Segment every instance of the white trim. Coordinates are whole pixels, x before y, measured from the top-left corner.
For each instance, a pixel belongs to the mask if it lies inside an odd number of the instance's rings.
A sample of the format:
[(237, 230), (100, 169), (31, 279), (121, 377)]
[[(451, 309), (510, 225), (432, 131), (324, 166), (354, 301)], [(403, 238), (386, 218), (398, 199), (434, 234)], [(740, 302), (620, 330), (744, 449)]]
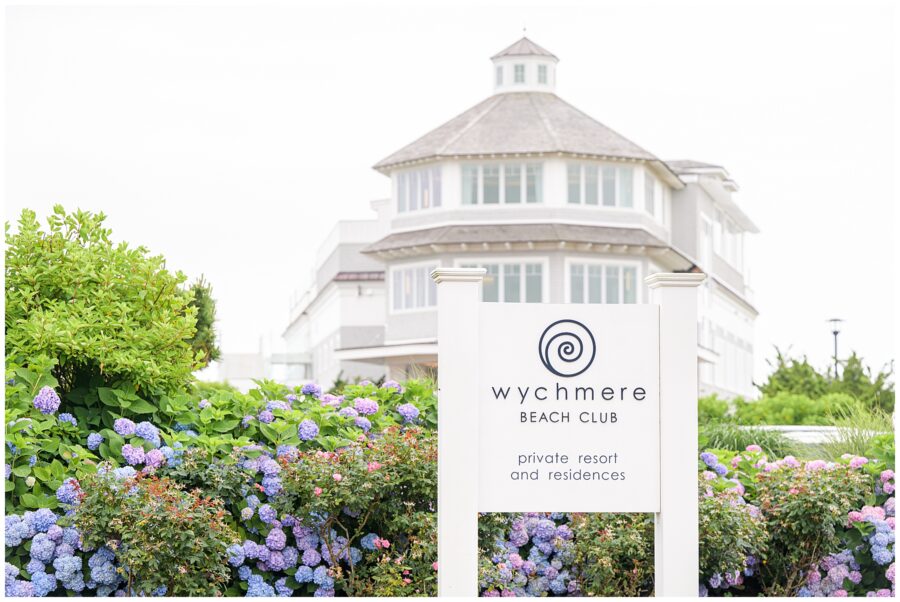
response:
[[(488, 207), (508, 207), (517, 208), (525, 206), (546, 206), (545, 195), (546, 165), (545, 161), (530, 161), (515, 157), (503, 159), (490, 158), (482, 160), (461, 160), (457, 162), (459, 166), (460, 191), (459, 204), (451, 207), (444, 204), (442, 198), (442, 205), (434, 209), (451, 208)], [(508, 164), (520, 167), (520, 202), (507, 203), (505, 197), (506, 188), (505, 183), (505, 168)], [(484, 166), (498, 167), (498, 203), (485, 203), (483, 198), (484, 192)], [(463, 181), (463, 171), (465, 167), (476, 167), (476, 198), (474, 203), (463, 203), (464, 190)], [(539, 185), (535, 187), (538, 200), (534, 202), (527, 202), (528, 169), (529, 165), (535, 165), (540, 168)]]
[[(541, 255), (535, 256), (522, 256), (518, 255), (512, 256), (488, 255), (489, 256), (459, 257), (454, 257), (454, 266), (459, 267), (465, 264), (474, 264), (481, 265), (485, 264), (510, 265), (520, 265), (520, 303), (526, 303), (526, 264), (541, 264), (541, 299), (539, 303), (549, 303), (550, 261), (549, 257)], [(498, 276), (500, 280), (498, 284), (498, 302), (503, 303), (504, 286), (502, 268)], [(464, 268), (470, 270), (473, 268)]]
[[(571, 268), (573, 264), (609, 266), (616, 267), (634, 267), (636, 271), (636, 295), (635, 304), (644, 304), (642, 283), (643, 260), (637, 259), (599, 258), (585, 257), (564, 257), (564, 297), (565, 303), (572, 303), (571, 294)], [(601, 297), (605, 300), (600, 304), (605, 304), (606, 282), (605, 273), (601, 285)], [(624, 286), (620, 291), (620, 299), (624, 299)], [(589, 304), (586, 300), (584, 304)]]
[(395, 315), (436, 311), (437, 302), (435, 293), (435, 301), (434, 305), (427, 305), (423, 307), (419, 307), (399, 309), (394, 309), (394, 273), (397, 271), (412, 268), (426, 268), (426, 278), (425, 282), (426, 290), (426, 304), (428, 294), (427, 287), (432, 285), (432, 280), (430, 276), (433, 270), (440, 268), (440, 263), (436, 258), (424, 261), (417, 261), (401, 263), (396, 263), (386, 266), (385, 275), (386, 273), (385, 284), (387, 291), (386, 295), (388, 304), (387, 310), (389, 315)]

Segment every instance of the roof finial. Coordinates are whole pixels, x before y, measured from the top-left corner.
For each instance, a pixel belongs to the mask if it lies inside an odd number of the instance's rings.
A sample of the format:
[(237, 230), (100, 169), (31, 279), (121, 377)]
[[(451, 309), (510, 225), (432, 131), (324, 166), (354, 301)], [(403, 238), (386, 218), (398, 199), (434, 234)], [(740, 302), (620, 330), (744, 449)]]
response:
[(523, 37), (525, 37), (527, 32), (527, 27), (523, 25), (522, 29)]

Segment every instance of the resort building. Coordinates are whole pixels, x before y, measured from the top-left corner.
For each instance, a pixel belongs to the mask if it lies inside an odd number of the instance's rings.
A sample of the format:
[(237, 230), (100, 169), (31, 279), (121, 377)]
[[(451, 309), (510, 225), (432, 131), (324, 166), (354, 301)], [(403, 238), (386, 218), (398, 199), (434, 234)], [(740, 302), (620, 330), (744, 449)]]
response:
[(745, 234), (759, 231), (734, 200), (737, 186), (723, 167), (691, 160), (664, 161), (555, 95), (558, 58), (526, 37), (492, 57), (493, 95), (378, 162), (373, 168), (391, 180), (391, 198), (372, 202), (373, 220), (338, 222), (319, 252), (312, 286), (292, 300), (290, 319), (283, 336), (288, 355), (302, 358), (301, 375), (326, 385), (338, 378), (396, 378), (436, 369), (436, 289), (428, 274), (437, 266), (480, 266), (488, 270), (482, 293), (485, 301), (507, 303), (645, 303), (649, 297), (643, 278), (659, 271), (703, 271), (709, 277), (700, 291), (698, 332), (698, 373), (703, 393), (716, 392), (725, 396), (752, 395), (754, 309), (746, 277)]

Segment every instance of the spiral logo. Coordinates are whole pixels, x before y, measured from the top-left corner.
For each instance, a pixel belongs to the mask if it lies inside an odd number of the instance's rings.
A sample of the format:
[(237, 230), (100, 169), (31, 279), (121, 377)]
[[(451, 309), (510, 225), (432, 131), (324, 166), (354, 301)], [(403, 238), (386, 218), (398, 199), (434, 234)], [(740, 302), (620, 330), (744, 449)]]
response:
[(545, 368), (557, 376), (566, 377), (573, 377), (583, 373), (591, 366), (596, 354), (596, 342), (590, 330), (580, 322), (570, 319), (564, 319), (553, 322), (543, 332), (539, 341), (539, 356)]

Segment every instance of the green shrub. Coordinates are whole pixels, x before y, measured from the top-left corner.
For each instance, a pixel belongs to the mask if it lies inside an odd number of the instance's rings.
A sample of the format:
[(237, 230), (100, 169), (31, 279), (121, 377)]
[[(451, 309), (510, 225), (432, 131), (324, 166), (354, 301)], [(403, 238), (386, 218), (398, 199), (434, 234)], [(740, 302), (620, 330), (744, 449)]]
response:
[(766, 560), (767, 535), (766, 527), (755, 506), (736, 502), (741, 490), (736, 488), (713, 490), (706, 480), (701, 479), (699, 501), (699, 523), (701, 582), (707, 582), (716, 575), (721, 579), (728, 575), (734, 580), (734, 576), (742, 573), (747, 568), (755, 567)]
[(226, 554), (227, 547), (238, 541), (235, 531), (226, 523), (221, 501), (201, 497), (195, 492), (187, 493), (171, 480), (138, 475), (118, 479), (110, 472), (89, 476), (82, 484), (81, 502), (67, 522), (78, 525), (84, 547), (91, 548), (110, 547), (115, 552), (119, 571), (125, 582), (126, 595), (148, 594), (164, 586), (169, 596), (213, 596), (223, 594), (231, 577)]
[(727, 400), (720, 399), (714, 394), (712, 395), (699, 398), (698, 403), (698, 420), (700, 425), (726, 421), (729, 417), (730, 406)]
[(803, 395), (787, 393), (779, 393), (772, 396), (750, 401), (735, 399), (735, 415), (737, 423), (745, 425), (829, 425), (832, 421), (830, 415), (835, 409), (845, 404), (852, 402), (852, 398), (843, 394), (828, 394), (816, 399)]
[(858, 400), (847, 398), (830, 410), (830, 422), (839, 429), (827, 435), (826, 441), (818, 445), (818, 455), (835, 460), (846, 454), (865, 456), (875, 436), (893, 432), (893, 424), (891, 417), (878, 408), (874, 408)]
[(805, 581), (805, 572), (824, 556), (840, 551), (842, 545), (840, 531), (847, 521), (848, 512), (863, 505), (871, 488), (871, 481), (865, 474), (841, 464), (830, 470), (825, 470), (825, 462), (809, 463), (801, 470), (782, 469), (757, 473), (757, 497), (769, 532), (767, 562), (761, 566), (760, 577), (766, 596), (794, 596)]
[(644, 596), (652, 594), (654, 582), (654, 529), (653, 516), (648, 514), (595, 513), (591, 514), (576, 514), (572, 516), (571, 526), (575, 534), (575, 562), (578, 567), (583, 595), (592, 596)]
[(739, 425), (725, 423), (704, 425), (700, 427), (699, 450), (714, 449), (728, 450), (736, 452), (744, 451), (748, 445), (758, 444), (770, 457), (781, 457), (797, 453), (797, 444), (778, 431), (751, 427), (743, 427)]
[(190, 306), (192, 295), (180, 288), (186, 277), (181, 273), (169, 273), (161, 256), (150, 256), (146, 248), (112, 243), (110, 230), (103, 227), (105, 215), (79, 211), (69, 214), (59, 205), (48, 219), (48, 229), (43, 231), (33, 211), (23, 209), (16, 232), (6, 234), (6, 354), (24, 364), (41, 354), (58, 360), (53, 372), (64, 394), (78, 387), (97, 388), (123, 382), (125, 389), (149, 395), (180, 389), (190, 382), (198, 363), (189, 341), (195, 336), (196, 309)]

